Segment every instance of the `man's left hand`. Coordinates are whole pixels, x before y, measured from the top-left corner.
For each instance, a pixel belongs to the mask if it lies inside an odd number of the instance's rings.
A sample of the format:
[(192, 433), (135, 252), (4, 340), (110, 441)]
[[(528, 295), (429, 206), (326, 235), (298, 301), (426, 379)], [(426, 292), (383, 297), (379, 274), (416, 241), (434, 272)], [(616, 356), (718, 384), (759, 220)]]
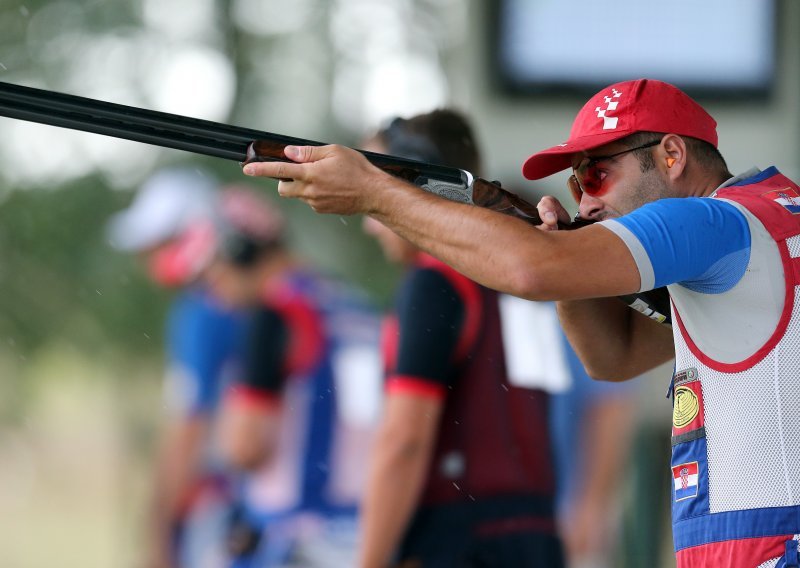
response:
[(374, 166), (360, 153), (352, 149), (337, 145), (322, 146), (286, 146), (284, 154), (294, 162), (252, 162), (243, 167), (246, 175), (275, 178), (280, 180), (278, 191), (281, 196), (300, 199), (305, 202), (316, 212), (347, 215), (374, 212), (379, 204), (378, 190), (384, 180), (390, 176)]

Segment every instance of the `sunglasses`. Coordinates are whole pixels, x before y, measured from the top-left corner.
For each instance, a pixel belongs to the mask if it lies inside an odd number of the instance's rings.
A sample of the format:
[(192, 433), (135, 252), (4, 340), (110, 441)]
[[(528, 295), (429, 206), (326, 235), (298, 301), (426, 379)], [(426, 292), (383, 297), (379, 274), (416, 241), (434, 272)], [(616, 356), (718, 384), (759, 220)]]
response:
[(573, 168), (573, 173), (568, 180), (568, 187), (578, 202), (582, 193), (585, 193), (591, 196), (600, 196), (609, 188), (603, 183), (607, 174), (605, 171), (597, 167), (598, 163), (612, 159), (630, 152), (656, 146), (662, 141), (659, 139), (640, 146), (628, 149), (609, 155), (603, 156), (585, 157), (577, 166)]

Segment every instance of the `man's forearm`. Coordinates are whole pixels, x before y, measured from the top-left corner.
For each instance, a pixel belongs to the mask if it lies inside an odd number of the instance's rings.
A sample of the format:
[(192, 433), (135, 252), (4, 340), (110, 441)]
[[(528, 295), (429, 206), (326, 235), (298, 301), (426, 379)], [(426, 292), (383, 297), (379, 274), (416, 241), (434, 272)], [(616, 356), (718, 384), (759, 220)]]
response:
[(177, 523), (181, 520), (182, 508), (185, 504), (185, 499), (197, 479), (202, 444), (207, 434), (208, 424), (204, 418), (187, 418), (168, 424), (161, 443), (156, 462), (150, 517), (148, 525), (148, 562), (153, 566), (167, 566), (171, 559), (172, 533)]
[[(538, 300), (549, 300), (597, 295), (614, 295), (633, 291), (638, 285), (638, 273), (627, 250), (611, 232), (602, 227), (588, 227), (575, 232), (543, 232), (520, 220), (478, 207), (447, 201), (385, 175), (375, 189), (380, 198), (370, 215), (427, 252), (447, 263), (470, 278), (490, 288), (524, 298)], [(603, 273), (609, 262), (626, 264), (628, 271), (620, 270), (611, 278)], [(597, 249), (603, 250), (603, 258), (598, 258)]]
[(383, 181), (384, 185), (379, 190), (381, 194), (380, 207), (370, 214), (411, 242), (484, 285), (507, 292), (521, 294), (523, 288), (515, 283), (514, 277), (519, 267), (518, 263), (499, 252), (514, 244), (519, 245), (520, 239), (540, 237), (539, 232), (527, 226), (524, 222), (490, 211), (473, 206), (448, 202), (412, 186), (387, 177)]
[(371, 469), (361, 515), (362, 519), (363, 533), (359, 566), (363, 568), (385, 568), (397, 548), (418, 502), (430, 458), (421, 447), (409, 452), (395, 452), (378, 443)]
[(589, 375), (596, 379), (614, 381), (631, 379), (674, 357), (674, 349), (671, 329), (652, 320), (634, 311), (616, 298), (599, 298), (588, 300), (557, 302), (557, 311), (563, 328), (571, 344)]
[(419, 501), (435, 446), (436, 434), (443, 406), (440, 401), (402, 395), (389, 395), (387, 399), (382, 422), (371, 458), (369, 473), (361, 514), (362, 536), (359, 557), (359, 568), (384, 568), (397, 548)]

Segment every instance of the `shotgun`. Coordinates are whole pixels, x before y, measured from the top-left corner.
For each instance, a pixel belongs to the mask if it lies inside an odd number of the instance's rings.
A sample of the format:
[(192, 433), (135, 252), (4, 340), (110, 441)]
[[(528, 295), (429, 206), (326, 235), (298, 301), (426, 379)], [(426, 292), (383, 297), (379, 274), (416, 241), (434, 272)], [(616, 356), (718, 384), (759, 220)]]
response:
[[(0, 82), (0, 116), (14, 118), (100, 134), (247, 163), (254, 161), (290, 161), (283, 155), (286, 145), (320, 146), (324, 143), (171, 114), (111, 103), (92, 99)], [(446, 199), (472, 204), (518, 217), (534, 224), (541, 222), (534, 206), (494, 183), (475, 177), (465, 170), (370, 152), (362, 151), (369, 161), (381, 169)]]
[[(0, 81), (0, 116), (89, 132), (236, 161), (242, 164), (257, 161), (291, 161), (283, 154), (286, 146), (320, 146), (324, 143), (188, 117), (7, 83)], [(374, 166), (446, 199), (483, 207), (521, 219), (534, 225), (541, 223), (536, 207), (501, 187), (499, 183), (477, 178), (466, 170), (371, 152), (360, 151)], [(668, 294), (663, 289), (656, 294), (626, 296), (621, 298), (635, 309), (662, 323), (670, 323)], [(558, 223), (561, 229), (575, 229), (592, 223), (577, 217), (571, 224)]]

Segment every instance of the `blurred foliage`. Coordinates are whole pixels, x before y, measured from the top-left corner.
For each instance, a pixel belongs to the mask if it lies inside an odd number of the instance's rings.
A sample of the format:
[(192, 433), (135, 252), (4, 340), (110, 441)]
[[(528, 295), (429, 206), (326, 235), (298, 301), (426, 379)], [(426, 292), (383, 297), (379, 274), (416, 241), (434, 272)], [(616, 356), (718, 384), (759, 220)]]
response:
[(161, 339), (161, 320), (165, 306), (165, 297), (150, 285), (135, 265), (135, 259), (114, 253), (104, 239), (104, 225), (109, 215), (125, 205), (129, 197), (119, 192), (111, 191), (95, 177), (68, 183), (56, 190), (40, 188), (12, 192), (0, 209), (0, 300), (0, 333), (4, 350), (26, 354), (54, 337), (83, 350), (98, 353), (114, 344), (135, 351), (146, 350)]

